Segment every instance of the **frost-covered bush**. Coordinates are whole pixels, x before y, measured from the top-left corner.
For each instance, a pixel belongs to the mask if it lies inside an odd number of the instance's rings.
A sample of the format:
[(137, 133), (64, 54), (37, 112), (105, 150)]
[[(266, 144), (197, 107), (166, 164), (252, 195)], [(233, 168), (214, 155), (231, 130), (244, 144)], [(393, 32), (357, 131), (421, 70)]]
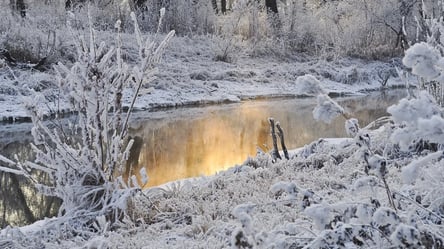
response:
[[(139, 46), (139, 57), (136, 65), (129, 65), (123, 60), (120, 33), (117, 34), (116, 47), (107, 47), (105, 43), (97, 43), (94, 29), (89, 27), (89, 42), (82, 36), (75, 41), (78, 55), (76, 62), (70, 67), (60, 63), (55, 68), (61, 96), (67, 96), (76, 115), (75, 120), (64, 125), (57, 117), (50, 126), (43, 120), (44, 116), (39, 104), (44, 100), (37, 94), (27, 100), (27, 107), (30, 112), (33, 124), (32, 133), (34, 140), (32, 146), (37, 158), (32, 162), (13, 162), (1, 156), (2, 165), (8, 165), (0, 170), (28, 177), (43, 194), (59, 198), (62, 202), (59, 212), (59, 217), (46, 225), (47, 229), (62, 230), (65, 237), (80, 236), (88, 237), (94, 232), (107, 230), (114, 227), (122, 221), (127, 207), (127, 200), (139, 187), (137, 179), (130, 177), (127, 182), (122, 177), (133, 140), (128, 139), (128, 124), (134, 103), (142, 84), (148, 83), (153, 79), (157, 64), (161, 58), (167, 44), (174, 34), (173, 30), (159, 44), (154, 41), (146, 40), (142, 37), (134, 15), (135, 39)], [(32, 176), (32, 171), (40, 171), (47, 174), (49, 182), (36, 181)], [(128, 111), (124, 111), (123, 102), (130, 102)], [(105, 222), (99, 222), (96, 217), (104, 217)], [(120, 20), (116, 24), (116, 29), (120, 31)]]
[[(214, 59), (218, 61), (231, 62), (236, 59), (237, 53), (240, 49), (240, 45), (239, 44), (242, 39), (242, 35), (250, 32), (245, 30), (251, 27), (245, 28), (245, 21), (248, 26), (248, 17), (250, 12), (254, 12), (257, 7), (256, 4), (251, 4), (245, 1), (239, 1), (234, 4), (233, 9), (229, 16), (219, 17), (216, 30), (217, 35), (214, 46), (215, 55)], [(251, 28), (255, 29), (254, 24)]]
[[(330, 59), (346, 55), (375, 59), (397, 56), (402, 52), (402, 46), (407, 44), (399, 42), (406, 37), (411, 40), (414, 38), (416, 29), (415, 15), (418, 15), (419, 5), (417, 1), (378, 0), (369, 2), (345, 1), (278, 1), (279, 13), (275, 16), (278, 20), (271, 20), (267, 14), (264, 6), (253, 1), (236, 1), (234, 5), (249, 5), (241, 9), (244, 12), (240, 27), (242, 38), (248, 42), (250, 46), (249, 52), (256, 55), (260, 55), (269, 53), (286, 54), (297, 52), (302, 52), (320, 56)], [(236, 15), (237, 9), (233, 7), (233, 12), (226, 15), (232, 18)]]
[[(443, 183), (444, 175), (437, 169), (443, 166), (444, 158), (443, 150), (444, 128), (443, 109), (437, 102), (435, 95), (431, 95), (426, 91), (419, 91), (386, 110), (392, 115), (389, 122), (374, 132), (360, 127), (356, 119), (348, 119), (345, 124), (349, 135), (354, 136), (355, 146), (352, 155), (344, 155), (348, 159), (334, 155), (335, 171), (349, 160), (357, 160), (359, 169), (349, 175), (352, 180), (351, 194), (361, 197), (345, 200), (312, 205), (304, 210), (304, 214), (311, 219), (317, 235), (306, 248), (388, 247), (407, 248), (441, 248), (444, 240), (444, 231), (441, 226), (444, 218)], [(419, 76), (422, 83), (432, 81), (436, 84), (441, 84), (441, 64), (443, 60), (439, 49), (427, 43), (417, 43), (407, 51), (403, 61), (405, 65), (412, 68), (412, 73)], [(340, 114), (345, 114), (343, 108), (326, 95), (318, 95), (318, 105), (313, 112), (315, 118), (325, 121), (330, 120)], [(317, 144), (317, 148), (305, 157), (306, 148), (300, 155), (307, 159), (324, 158), (322, 144)]]
[(36, 63), (45, 57), (47, 63), (55, 63), (74, 51), (70, 50), (63, 37), (65, 32), (68, 32), (66, 24), (63, 10), (59, 8), (59, 4), (49, 6), (41, 3), (36, 3), (27, 13), (26, 19), (12, 14), (9, 8), (0, 8), (0, 50), (4, 49), (8, 51), (11, 56), (18, 62), (27, 63)]
[(391, 137), (392, 142), (399, 144), (402, 150), (408, 150), (414, 141), (425, 140), (434, 143), (442, 143), (444, 127), (442, 116), (442, 111), (433, 98), (425, 91), (419, 92), (417, 97), (410, 99), (403, 99), (396, 105), (389, 107), (387, 111), (391, 114), (395, 122), (399, 123), (401, 126), (392, 133)]
[(417, 20), (418, 23), (417, 40), (422, 36), (423, 41), (415, 44), (406, 51), (403, 60), (404, 65), (411, 69), (412, 74), (418, 76), (418, 86), (422, 89), (426, 89), (439, 105), (444, 106), (444, 57), (443, 59), (444, 51), (444, 38), (441, 33), (444, 29), (443, 3), (435, 3), (426, 1), (428, 2), (423, 3), (422, 14)]
[(163, 1), (165, 0), (147, 0), (137, 12), (138, 20), (142, 29), (145, 30), (155, 32), (158, 27), (156, 24), (159, 20), (160, 16), (159, 14), (161, 9), (165, 8), (165, 15), (163, 18), (163, 22), (160, 28), (162, 32), (171, 30), (175, 30), (178, 35), (193, 35), (200, 34), (198, 35), (213, 33), (216, 20), (216, 15), (211, 4), (211, 1), (201, 0)]
[(345, 115), (345, 110), (336, 102), (331, 99), (328, 95), (324, 94), (320, 94), (317, 98), (317, 102), (318, 104), (313, 111), (313, 115), (314, 119), (326, 122), (326, 123), (330, 123), (333, 119), (340, 115)]
[(322, 93), (325, 93), (325, 91), (321, 86), (321, 84), (319, 80), (315, 77), (309, 74), (303, 76), (299, 76), (296, 80), (295, 84), (297, 87), (297, 93), (301, 95), (315, 95), (315, 96)]

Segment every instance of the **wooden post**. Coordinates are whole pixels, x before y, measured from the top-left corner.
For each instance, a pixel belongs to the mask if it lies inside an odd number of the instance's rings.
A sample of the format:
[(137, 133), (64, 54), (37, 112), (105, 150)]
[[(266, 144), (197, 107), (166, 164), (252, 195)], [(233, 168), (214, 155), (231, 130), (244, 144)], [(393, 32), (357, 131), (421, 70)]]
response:
[(284, 157), (288, 160), (289, 160), (289, 156), (285, 143), (284, 138), (284, 134), (279, 122), (276, 122), (276, 125), (278, 132), (277, 132), (281, 142), (281, 146), (284, 154)]
[(271, 133), (273, 144), (273, 149), (271, 154), (272, 156), (273, 161), (276, 161), (278, 159), (282, 159), (279, 153), (277, 145), (277, 139), (275, 129), (275, 122), (273, 118), (269, 118), (269, 122), (271, 127)]

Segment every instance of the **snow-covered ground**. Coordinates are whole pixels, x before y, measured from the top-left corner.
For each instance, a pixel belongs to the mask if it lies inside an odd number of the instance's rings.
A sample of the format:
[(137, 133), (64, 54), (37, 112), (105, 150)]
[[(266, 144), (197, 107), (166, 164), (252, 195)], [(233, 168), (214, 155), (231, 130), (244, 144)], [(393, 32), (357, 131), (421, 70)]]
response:
[[(171, 42), (158, 71), (157, 78), (153, 83), (144, 85), (135, 106), (138, 110), (143, 110), (160, 107), (170, 107), (188, 105), (236, 102), (247, 99), (287, 96), (303, 96), (316, 94), (303, 92), (303, 86), (297, 84), (296, 79), (306, 74), (311, 74), (320, 80), (322, 87), (332, 94), (344, 95), (380, 89), (385, 75), (391, 75), (386, 87), (405, 85), (396, 76), (395, 66), (400, 66), (399, 60), (392, 60), (385, 62), (345, 58), (330, 62), (323, 59), (312, 58), (302, 54), (294, 56), (282, 56), (276, 55), (257, 57), (252, 57), (243, 49), (232, 55), (234, 60), (230, 63), (215, 60), (216, 55), (218, 39), (205, 36), (191, 38), (185, 37), (175, 37)], [(46, 104), (41, 106), (42, 110), (57, 110), (68, 111), (69, 107), (63, 100), (59, 102), (57, 96), (58, 92), (54, 90), (56, 84), (53, 71), (43, 72), (32, 70), (17, 70), (0, 63), (0, 120), (22, 120), (29, 116), (24, 106), (32, 91), (36, 91), (47, 99)], [(135, 48), (130, 36), (124, 36), (124, 44), (129, 46), (125, 51), (130, 59), (135, 57)], [(107, 34), (102, 34), (101, 39), (113, 40)], [(132, 92), (133, 88), (126, 91)]]
[[(361, 248), (432, 248), (442, 248), (444, 231), (442, 225), (444, 202), (442, 198), (443, 164), (442, 149), (435, 148), (439, 142), (407, 141), (417, 146), (405, 153), (398, 145), (403, 131), (416, 132), (419, 124), (426, 125), (432, 115), (417, 107), (432, 104), (425, 94), (419, 94), (419, 101), (405, 101), (391, 110), (395, 121), (381, 123), (376, 130), (364, 128), (353, 138), (314, 141), (305, 147), (291, 152), (290, 159), (273, 162), (268, 154), (261, 154), (214, 176), (183, 180), (148, 189), (131, 199), (128, 215), (137, 223), (122, 218), (119, 229), (109, 230), (103, 217), (97, 217), (96, 235), (86, 240), (82, 237), (63, 238), (63, 230), (50, 230), (51, 218), (27, 227), (3, 229), (0, 235), (0, 246), (15, 248), (148, 248), (300, 248), (332, 248)], [(393, 65), (398, 63), (365, 61), (354, 59), (345, 59), (329, 62), (303, 56), (287, 57), (251, 57), (240, 51), (233, 63), (214, 61), (213, 40), (206, 37), (174, 38), (159, 70), (157, 80), (144, 88), (136, 105), (138, 109), (207, 103), (218, 103), (265, 97), (314, 95), (298, 77), (308, 74), (315, 75), (324, 91), (337, 94), (356, 94), (380, 88), (383, 77), (377, 76), (389, 73), (395, 75)], [(8, 88), (12, 72), (3, 66), (3, 79), (1, 83), (1, 114), (3, 119), (26, 117), (20, 93), (26, 95), (28, 90), (19, 86)], [(51, 77), (43, 73), (18, 71), (12, 76), (29, 82), (28, 86), (51, 84)], [(399, 78), (391, 77), (387, 86), (405, 85)], [(48, 97), (55, 96), (51, 88), (44, 87), (43, 93)], [(412, 116), (402, 115), (404, 110), (411, 111)], [(55, 241), (44, 238), (59, 236)], [(420, 137), (425, 136), (422, 132), (416, 134)], [(416, 122), (416, 118), (422, 118), (422, 122)], [(9, 88), (18, 92), (8, 92)], [(442, 131), (438, 125), (436, 132)]]

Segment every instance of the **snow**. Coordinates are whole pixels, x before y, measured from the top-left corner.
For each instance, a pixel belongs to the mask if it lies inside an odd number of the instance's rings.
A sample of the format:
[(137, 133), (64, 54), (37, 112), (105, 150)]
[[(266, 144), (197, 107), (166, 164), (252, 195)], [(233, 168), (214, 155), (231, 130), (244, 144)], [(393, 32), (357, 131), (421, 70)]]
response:
[(399, 224), (401, 225), (398, 225), (394, 233), (390, 237), (393, 242), (394, 242), (394, 246), (403, 247), (407, 247), (412, 248), (421, 246), (420, 239), (420, 232), (414, 227), (403, 224)]
[[(321, 139), (299, 149), (290, 152), (290, 159), (272, 163), (268, 154), (259, 154), (242, 164), (212, 176), (181, 180), (135, 193), (127, 217), (122, 218), (118, 229), (110, 230), (104, 216), (98, 216), (93, 226), (97, 231), (94, 236), (85, 239), (80, 236), (64, 240), (59, 229), (50, 230), (49, 222), (63, 222), (56, 218), (40, 221), (28, 226), (3, 229), (0, 234), (0, 246), (3, 241), (26, 245), (38, 243), (46, 248), (222, 248), (230, 247), (279, 248), (305, 247), (310, 248), (333, 245), (357, 249), (359, 244), (373, 248), (386, 248), (396, 246), (419, 246), (421, 232), (433, 231), (434, 238), (442, 239), (442, 201), (443, 192), (442, 151), (411, 151), (408, 147), (418, 139), (427, 139), (431, 142), (442, 143), (444, 123), (441, 110), (428, 93), (420, 92), (415, 98), (403, 100), (389, 109), (393, 118), (376, 130), (360, 128), (357, 119), (347, 119), (345, 127), (350, 138)], [(365, 61), (347, 58), (331, 62), (301, 56), (296, 58), (252, 57), (246, 54), (238, 54), (232, 63), (215, 61), (210, 37), (174, 37), (153, 83), (143, 87), (135, 106), (138, 110), (185, 105), (236, 102), (249, 99), (284, 96), (297, 97), (318, 95), (318, 107), (312, 112), (317, 119), (328, 122), (338, 115), (346, 115), (345, 110), (326, 94), (362, 94), (362, 91), (380, 89), (380, 84), (373, 76), (381, 67), (390, 68), (390, 63)], [(43, 82), (55, 82), (50, 73), (23, 71), (11, 72), (0, 66), (2, 76), (0, 86), (0, 115), (3, 120), (18, 120), (28, 117), (21, 104), (25, 100), (31, 102), (36, 100), (28, 97)], [(436, 65), (442, 64), (431, 47), (421, 43), (411, 48), (403, 61), (415, 74), (435, 79), (440, 73)], [(42, 106), (42, 115), (48, 114), (55, 107), (69, 111), (68, 101), (62, 99), (60, 103), (55, 100), (54, 85), (41, 90), (40, 99), (50, 100), (48, 106)], [(422, 204), (399, 196), (406, 183), (421, 198)], [(390, 207), (386, 188), (381, 181), (382, 176), (386, 178), (399, 210)], [(130, 105), (129, 95), (135, 91), (130, 87), (125, 90), (125, 105)], [(405, 84), (393, 78), (388, 81), (390, 86)], [(45, 241), (40, 238), (41, 233), (58, 239)], [(410, 226), (411, 216), (421, 221), (414, 227)], [(129, 46), (127, 53), (131, 56), (140, 52)], [(149, 173), (141, 171), (142, 182), (147, 182)], [(354, 72), (359, 72), (355, 82), (349, 81)], [(12, 164), (8, 159), (0, 157), (1, 163)], [(133, 186), (138, 184), (138, 179), (131, 178)], [(136, 216), (138, 223), (128, 221)], [(15, 85), (10, 92), (5, 91), (11, 85)], [(365, 167), (370, 167), (371, 172), (365, 172)], [(20, 80), (15, 84), (11, 77)], [(436, 222), (426, 216), (433, 216)], [(421, 212), (428, 215), (415, 215)]]
[(443, 153), (441, 151), (437, 152), (431, 153), (430, 154), (424, 157), (415, 160), (410, 163), (402, 169), (402, 180), (407, 184), (413, 184), (418, 176), (422, 167), (426, 167), (431, 163), (443, 157)]
[(339, 115), (344, 114), (345, 114), (345, 110), (328, 96), (329, 95), (324, 94), (320, 94), (317, 98), (317, 102), (318, 104), (313, 111), (313, 117), (317, 120), (322, 121), (327, 123), (331, 123), (331, 121)]
[(418, 117), (423, 118), (430, 118), (434, 115), (440, 113), (440, 109), (436, 106), (435, 102), (432, 97), (425, 91), (420, 91), (417, 97), (409, 99), (403, 98), (399, 103), (388, 108), (387, 110), (392, 116), (395, 121), (400, 123), (404, 122), (409, 123), (415, 125), (418, 120)]
[(309, 217), (313, 219), (315, 225), (316, 225), (317, 229), (322, 230), (331, 222), (332, 217), (331, 213), (331, 209), (329, 205), (323, 204), (317, 204), (312, 206), (305, 209), (305, 214)]
[(437, 143), (441, 143), (444, 139), (444, 119), (439, 115), (434, 115), (429, 119), (424, 119), (422, 118), (418, 120), (418, 131), (419, 129), (420, 133), (418, 136), (422, 137), (431, 142)]
[(297, 78), (295, 83), (297, 87), (297, 91), (302, 94), (316, 96), (321, 93), (325, 93), (321, 86), (321, 82), (312, 75), (308, 74), (306, 75), (300, 76)]
[(381, 227), (385, 226), (396, 227), (396, 226), (400, 221), (400, 219), (393, 209), (392, 211), (392, 209), (385, 207), (381, 207), (377, 209), (373, 215), (373, 221), (376, 225)]
[(355, 137), (358, 133), (360, 129), (359, 122), (356, 118), (350, 118), (352, 119), (347, 119), (345, 122), (345, 128), (347, 135), (349, 135), (351, 137)]
[[(368, 232), (361, 224), (377, 224), (388, 235), (379, 237), (381, 241), (373, 247), (386, 248), (389, 244), (383, 240), (388, 236), (398, 243), (411, 240), (409, 227), (401, 227), (404, 211), (400, 217), (392, 209), (375, 205), (372, 198), (384, 203), (385, 190), (380, 187), (380, 179), (375, 176), (365, 176), (361, 158), (357, 156), (359, 147), (352, 138), (336, 138), (317, 143), (316, 153), (306, 158), (296, 156), (301, 150), (290, 151), (290, 160), (282, 160), (272, 164), (268, 155), (249, 159), (259, 162), (260, 167), (255, 169), (245, 165), (239, 165), (243, 170), (227, 170), (213, 176), (182, 180), (145, 190), (143, 195), (136, 193), (131, 214), (141, 219), (141, 225), (137, 228), (129, 222), (116, 231), (104, 230), (85, 242), (80, 239), (61, 241), (59, 245), (45, 242), (46, 248), (98, 248), (102, 247), (125, 248), (193, 248), (197, 247), (214, 248), (227, 248), (241, 242), (261, 248), (288, 248), (292, 245), (305, 245), (310, 248), (331, 243), (347, 243), (348, 248), (360, 248), (351, 242), (353, 236), (355, 241), (360, 239), (358, 235), (365, 237)], [(378, 147), (387, 137), (381, 138), (380, 134), (391, 126), (383, 126), (378, 130), (367, 132), (372, 139), (372, 147)], [(394, 167), (388, 167), (389, 172), (387, 178), (392, 189), (398, 189), (402, 185), (394, 172), (399, 171)], [(312, 160), (321, 156), (325, 160), (323, 168), (314, 169)], [(35, 224), (19, 232), (28, 236), (40, 228)], [(333, 155), (344, 157), (341, 163), (331, 159)], [(97, 223), (99, 228), (106, 228), (106, 224), (99, 218)], [(342, 214), (344, 221), (335, 223), (335, 217)], [(370, 188), (370, 199), (365, 189)], [(362, 176), (357, 181), (353, 175)], [(2, 230), (12, 235), (14, 231)], [(337, 200), (348, 200), (338, 204)], [(434, 159), (440, 158), (436, 155)]]
[[(327, 93), (340, 95), (357, 94), (371, 90), (378, 90), (381, 86), (376, 73), (382, 70), (391, 71), (396, 64), (392, 62), (368, 61), (346, 58), (330, 62), (308, 57), (302, 54), (298, 57), (281, 59), (274, 56), (253, 57), (244, 52), (236, 54), (236, 60), (232, 63), (228, 63), (214, 60), (214, 38), (207, 36), (197, 36), (192, 38), (184, 37), (176, 37), (172, 39), (170, 46), (163, 58), (156, 75), (156, 79), (151, 85), (144, 85), (135, 105), (136, 110), (146, 110), (162, 107), (172, 107), (186, 105), (207, 104), (233, 102), (257, 98), (278, 97), (312, 96), (321, 91)], [(54, 88), (56, 81), (52, 71), (44, 72), (29, 70), (14, 71), (14, 78), (8, 68), (0, 68), (0, 101), (0, 120), (23, 120), (29, 116), (22, 104), (25, 96), (30, 96), (33, 91), (39, 91), (42, 97), (50, 101), (46, 105), (42, 105), (43, 114), (59, 109), (66, 114), (70, 108), (66, 101), (59, 102)], [(127, 45), (123, 52), (134, 59), (138, 53), (135, 42), (130, 42), (131, 36), (122, 34), (123, 44)], [(391, 77), (388, 82), (388, 87), (401, 86), (405, 84), (397, 78)], [(115, 40), (108, 33), (97, 32), (99, 41), (106, 40), (110, 41)], [(124, 94), (125, 104), (129, 105), (130, 99), (125, 97), (130, 96), (134, 89), (126, 88)], [(350, 75), (357, 71), (359, 76), (350, 82)], [(3, 88), (11, 89), (3, 92)], [(8, 91), (15, 91), (11, 95)], [(14, 83), (16, 77), (18, 83)]]
[(435, 66), (440, 59), (439, 52), (434, 48), (428, 44), (424, 42), (419, 42), (421, 43), (414, 44), (406, 53), (405, 57), (403, 58), (403, 62), (407, 67), (412, 68), (412, 73), (423, 77), (428, 81), (434, 80), (436, 78), (440, 75), (440, 72)]
[[(438, 117), (441, 111), (431, 95), (424, 91), (420, 91), (417, 97), (409, 99), (402, 99), (399, 103), (388, 108), (387, 112), (391, 114), (394, 121), (403, 124), (403, 127), (392, 134), (391, 141), (399, 144), (402, 150), (407, 150), (409, 145), (410, 141), (424, 136), (437, 142), (440, 142), (439, 138), (441, 137), (443, 127), (442, 126), (442, 118)], [(434, 137), (430, 136), (432, 132)]]

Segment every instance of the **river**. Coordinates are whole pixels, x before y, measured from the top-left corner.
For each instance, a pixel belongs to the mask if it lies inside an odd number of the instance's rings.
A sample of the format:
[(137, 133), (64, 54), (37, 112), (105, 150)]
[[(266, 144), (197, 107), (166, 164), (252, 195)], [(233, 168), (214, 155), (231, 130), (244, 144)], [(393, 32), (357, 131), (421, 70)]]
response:
[[(336, 118), (331, 124), (326, 124), (313, 119), (312, 111), (316, 104), (316, 98), (292, 98), (242, 102), (233, 104), (203, 107), (183, 108), (153, 113), (142, 113), (137, 116), (133, 123), (131, 134), (135, 137), (136, 141), (130, 163), (132, 167), (132, 172), (136, 172), (142, 167), (146, 168), (150, 179), (146, 187), (153, 186), (178, 179), (204, 175), (210, 175), (245, 161), (248, 156), (254, 156), (259, 148), (264, 151), (269, 151), (272, 147), (268, 118), (272, 117), (279, 122), (284, 130), (286, 144), (289, 149), (297, 148), (323, 137), (346, 137), (344, 126), (345, 119), (341, 117)], [(387, 115), (386, 108), (395, 103), (402, 96), (405, 91), (400, 90), (385, 92), (374, 92), (364, 96), (345, 97), (336, 99), (352, 116), (358, 119), (361, 127), (382, 116)]]
[[(279, 122), (284, 130), (286, 143), (289, 149), (297, 148), (323, 137), (345, 137), (344, 118), (338, 117), (330, 125), (312, 119), (312, 111), (316, 104), (316, 98), (292, 98), (290, 99), (280, 99), (245, 101), (241, 103), (159, 110), (150, 112), (136, 112), (133, 116), (130, 133), (135, 140), (127, 166), (129, 174), (137, 173), (142, 166), (147, 169), (149, 180), (145, 187), (156, 186), (173, 180), (212, 174), (243, 162), (250, 156), (254, 156), (259, 148), (264, 151), (268, 151), (272, 148), (268, 118), (272, 117)], [(34, 189), (25, 183), (23, 179), (12, 177), (8, 174), (0, 173), (0, 228), (9, 224), (20, 225), (56, 214), (58, 205), (56, 200), (38, 195)], [(395, 103), (406, 94), (404, 89), (384, 92), (375, 92), (360, 96), (335, 98), (353, 117), (358, 119), (361, 127), (382, 116), (387, 115), (386, 108)], [(29, 148), (31, 123), (22, 123), (18, 124), (0, 124), (0, 153), (9, 157), (17, 156), (23, 158), (29, 158), (32, 154)]]

